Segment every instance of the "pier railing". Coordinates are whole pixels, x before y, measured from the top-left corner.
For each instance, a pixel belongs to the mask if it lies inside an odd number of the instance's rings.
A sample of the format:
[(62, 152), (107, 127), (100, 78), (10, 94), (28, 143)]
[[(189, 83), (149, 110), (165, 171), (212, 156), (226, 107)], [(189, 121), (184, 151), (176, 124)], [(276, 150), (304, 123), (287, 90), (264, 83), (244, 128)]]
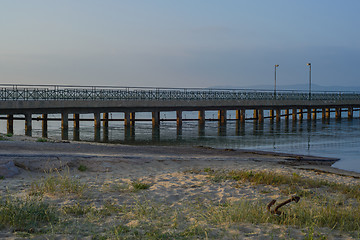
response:
[(272, 91), (263, 90), (235, 89), (220, 89), (188, 88), (184, 89), (176, 88), (151, 88), (133, 87), (93, 86), (77, 86), (63, 85), (59, 86), (39, 85), (10, 85), (0, 84), (0, 101), (37, 101), (60, 100), (160, 100), (164, 101), (169, 100), (275, 100), (338, 100), (360, 100), (360, 93), (356, 92), (313, 92), (310, 94), (305, 91), (287, 90), (289, 91), (277, 91), (276, 94)]

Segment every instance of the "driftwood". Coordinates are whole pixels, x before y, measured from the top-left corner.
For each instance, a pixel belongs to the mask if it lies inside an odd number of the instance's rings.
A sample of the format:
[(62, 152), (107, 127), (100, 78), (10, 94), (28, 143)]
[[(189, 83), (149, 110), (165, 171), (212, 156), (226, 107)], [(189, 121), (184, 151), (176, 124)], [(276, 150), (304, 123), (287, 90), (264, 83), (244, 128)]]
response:
[(292, 196), (291, 198), (277, 205), (273, 211), (271, 208), (276, 202), (276, 200), (272, 200), (267, 206), (267, 210), (273, 214), (280, 215), (283, 213), (278, 209), (285, 205), (293, 201), (295, 201), (297, 203), (300, 199), (300, 197), (298, 196)]

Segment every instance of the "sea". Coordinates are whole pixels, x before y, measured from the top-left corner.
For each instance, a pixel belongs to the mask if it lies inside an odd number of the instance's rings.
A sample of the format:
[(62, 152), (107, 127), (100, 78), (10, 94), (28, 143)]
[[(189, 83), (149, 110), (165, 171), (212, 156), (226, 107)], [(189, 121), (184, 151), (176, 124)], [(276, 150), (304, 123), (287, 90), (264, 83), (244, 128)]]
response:
[[(207, 111), (205, 126), (200, 126), (195, 120), (198, 116), (198, 112), (183, 112), (183, 123), (181, 129), (177, 127), (175, 112), (162, 112), (160, 116), (162, 120), (159, 129), (153, 130), (151, 121), (137, 121), (129, 134), (129, 130), (124, 127), (123, 121), (110, 121), (108, 131), (105, 138), (105, 130), (101, 129), (100, 138), (95, 138), (93, 121), (80, 121), (80, 127), (79, 140), (89, 142), (96, 141), (114, 144), (149, 145), (203, 146), (216, 148), (256, 150), (337, 158), (341, 159), (332, 166), (341, 169), (353, 171), (360, 173), (360, 119), (358, 111), (351, 120), (343, 112), (343, 118), (337, 121), (333, 115), (329, 120), (323, 120), (320, 113), (317, 119), (309, 121), (305, 119), (292, 121), (291, 115), (289, 121), (282, 118), (280, 122), (271, 121), (267, 117), (262, 124), (252, 120), (252, 111), (246, 111), (246, 120), (243, 125), (235, 121), (235, 111), (227, 111), (228, 120), (226, 126), (219, 126), (216, 111)], [(48, 121), (48, 137), (52, 139), (61, 140), (61, 121)], [(32, 137), (42, 137), (41, 121), (33, 120)], [(24, 120), (15, 120), (14, 125), (14, 135), (24, 135)], [(151, 119), (151, 113), (136, 113), (136, 119)], [(0, 120), (0, 133), (6, 133), (6, 120)], [(73, 129), (71, 121), (69, 121), (68, 139), (73, 141)], [(115, 120), (124, 117), (122, 113), (112, 113), (109, 118)], [(80, 119), (93, 119), (93, 114), (81, 114)], [(50, 114), (47, 118), (60, 118), (59, 114)], [(34, 119), (38, 115), (33, 115)]]

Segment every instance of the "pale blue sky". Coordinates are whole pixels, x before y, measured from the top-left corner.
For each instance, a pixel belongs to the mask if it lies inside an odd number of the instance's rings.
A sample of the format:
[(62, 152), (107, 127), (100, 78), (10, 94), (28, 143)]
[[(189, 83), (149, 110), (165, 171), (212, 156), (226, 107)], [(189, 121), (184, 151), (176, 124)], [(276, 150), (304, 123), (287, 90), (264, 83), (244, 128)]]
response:
[(0, 0), (0, 83), (101, 85), (171, 87), (208, 87), (220, 85), (243, 87), (251, 85), (273, 84), (274, 76), (274, 64), (279, 64), (278, 73), (278, 85), (307, 84), (308, 78), (307, 61), (312, 63), (313, 82), (320, 85), (351, 85), (360, 86), (360, 33), (359, 29), (360, 17), (360, 0), (331, 1), (327, 0), (245, 0), (181, 0), (126, 1), (116, 0)]

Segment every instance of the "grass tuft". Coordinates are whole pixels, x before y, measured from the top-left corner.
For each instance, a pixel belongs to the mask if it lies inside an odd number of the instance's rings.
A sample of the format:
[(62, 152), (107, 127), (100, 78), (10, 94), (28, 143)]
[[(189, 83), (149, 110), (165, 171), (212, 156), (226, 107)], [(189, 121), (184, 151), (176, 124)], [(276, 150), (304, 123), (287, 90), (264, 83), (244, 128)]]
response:
[(55, 208), (44, 202), (40, 199), (36, 198), (27, 198), (23, 199), (19, 198), (10, 198), (8, 197), (0, 202), (0, 223), (3, 225), (8, 226), (12, 228), (16, 231), (36, 232), (38, 228), (39, 228), (47, 224), (52, 224), (57, 222), (59, 218), (58, 213)]
[(149, 189), (151, 185), (147, 183), (144, 183), (139, 181), (135, 181), (131, 183), (131, 184), (135, 191), (136, 190), (144, 190)]
[(80, 196), (82, 195), (87, 186), (86, 184), (83, 184), (78, 180), (70, 177), (69, 174), (62, 174), (58, 173), (54, 175), (50, 175), (39, 181), (31, 183), (30, 191), (29, 195), (36, 195), (40, 196), (46, 194), (57, 195), (74, 194)]
[(48, 140), (44, 138), (39, 138), (38, 137), (37, 142), (47, 142)]
[(80, 165), (78, 168), (79, 171), (83, 172), (87, 170), (87, 167), (83, 165)]

